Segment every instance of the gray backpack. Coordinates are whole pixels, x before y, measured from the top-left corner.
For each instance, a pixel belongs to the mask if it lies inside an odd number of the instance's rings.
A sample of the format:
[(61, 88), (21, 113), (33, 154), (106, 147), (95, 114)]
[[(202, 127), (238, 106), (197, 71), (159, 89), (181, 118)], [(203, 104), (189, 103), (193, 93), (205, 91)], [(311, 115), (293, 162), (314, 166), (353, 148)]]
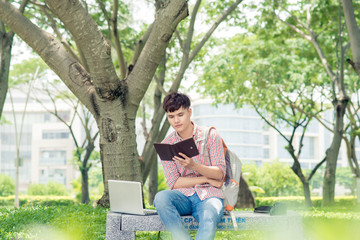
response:
[[(242, 165), (240, 160), (235, 153), (228, 149), (223, 139), (222, 140), (224, 149), (226, 166), (226, 173), (224, 182), (221, 188), (223, 191), (225, 196), (224, 203), (224, 208), (229, 212), (233, 210), (237, 202), (238, 194), (239, 190), (239, 186), (241, 175), (241, 167)], [(213, 127), (200, 127), (201, 131), (202, 131), (200, 139), (197, 141), (201, 141), (201, 146), (200, 155), (204, 153), (211, 166), (211, 161), (209, 157), (209, 153), (206, 149), (206, 146), (211, 129), (216, 129)]]

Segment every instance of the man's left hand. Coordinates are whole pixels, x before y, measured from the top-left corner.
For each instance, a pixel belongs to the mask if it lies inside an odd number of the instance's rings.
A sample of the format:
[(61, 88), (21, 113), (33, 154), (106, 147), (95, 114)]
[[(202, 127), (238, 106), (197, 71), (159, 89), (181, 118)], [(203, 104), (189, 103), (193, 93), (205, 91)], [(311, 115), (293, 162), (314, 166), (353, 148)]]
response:
[(185, 169), (189, 170), (193, 170), (193, 166), (194, 167), (196, 163), (194, 162), (192, 158), (189, 157), (182, 153), (179, 153), (179, 154), (181, 157), (176, 156), (172, 159), (182, 165)]

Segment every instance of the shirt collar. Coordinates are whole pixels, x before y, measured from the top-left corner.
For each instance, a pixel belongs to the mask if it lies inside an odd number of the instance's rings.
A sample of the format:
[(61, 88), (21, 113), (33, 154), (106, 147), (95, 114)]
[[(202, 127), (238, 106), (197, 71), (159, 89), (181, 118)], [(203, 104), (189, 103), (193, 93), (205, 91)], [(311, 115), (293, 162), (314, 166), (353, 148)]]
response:
[[(194, 127), (192, 136), (195, 140), (198, 136), (199, 134), (199, 128), (197, 124), (192, 121), (190, 122), (192, 123)], [(178, 141), (179, 140), (185, 140), (183, 139), (182, 139), (180, 135), (175, 131), (175, 135)]]

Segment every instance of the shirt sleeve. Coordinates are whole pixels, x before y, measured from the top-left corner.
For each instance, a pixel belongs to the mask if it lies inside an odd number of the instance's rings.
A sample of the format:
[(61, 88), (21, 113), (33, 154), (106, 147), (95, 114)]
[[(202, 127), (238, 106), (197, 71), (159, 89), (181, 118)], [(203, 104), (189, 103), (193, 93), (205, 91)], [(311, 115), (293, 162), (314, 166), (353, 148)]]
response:
[(176, 182), (180, 176), (180, 174), (177, 168), (176, 163), (177, 162), (171, 161), (163, 161), (161, 160), (166, 181), (167, 184), (170, 189), (174, 189), (173, 188)]
[(215, 129), (212, 129), (209, 134), (208, 142), (207, 147), (208, 145), (208, 149), (210, 161), (212, 166), (216, 166), (222, 171), (224, 179), (224, 177), (226, 173), (226, 169), (225, 156), (222, 139), (221, 137)]

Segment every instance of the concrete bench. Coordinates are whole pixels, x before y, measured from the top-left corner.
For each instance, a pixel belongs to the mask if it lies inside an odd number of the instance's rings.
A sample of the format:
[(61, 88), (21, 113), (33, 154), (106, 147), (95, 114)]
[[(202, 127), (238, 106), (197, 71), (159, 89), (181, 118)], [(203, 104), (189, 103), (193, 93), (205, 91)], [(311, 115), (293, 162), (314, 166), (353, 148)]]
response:
[[(286, 239), (299, 240), (303, 239), (303, 234), (302, 219), (301, 215), (293, 211), (287, 211), (287, 215), (270, 216), (269, 214), (257, 213), (246, 211), (236, 211), (235, 214), (238, 227), (238, 230), (258, 230), (271, 232), (272, 239)], [(117, 240), (122, 239), (127, 240), (131, 240), (135, 239), (135, 231), (166, 231), (165, 227), (162, 223), (158, 215), (153, 215), (143, 216), (117, 213), (109, 211), (107, 215), (106, 232), (106, 240)], [(224, 215), (217, 227), (217, 231), (228, 231), (234, 230), (231, 215)], [(198, 227), (198, 222), (191, 216), (184, 216), (182, 217), (185, 227), (191, 231), (196, 231)]]

